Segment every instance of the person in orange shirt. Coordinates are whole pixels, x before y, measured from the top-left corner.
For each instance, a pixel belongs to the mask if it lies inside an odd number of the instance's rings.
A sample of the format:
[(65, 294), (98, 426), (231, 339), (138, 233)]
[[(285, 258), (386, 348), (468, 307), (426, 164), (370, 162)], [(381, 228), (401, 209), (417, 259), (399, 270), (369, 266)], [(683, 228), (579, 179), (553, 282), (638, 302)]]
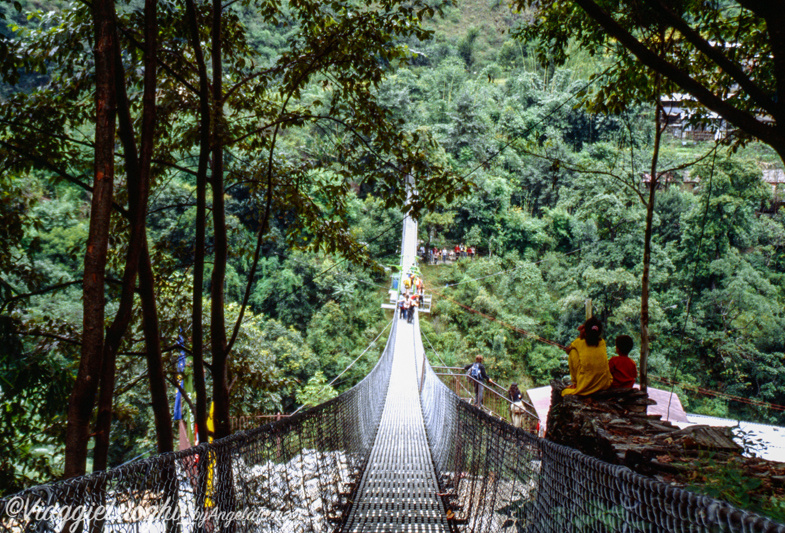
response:
[(616, 338), (616, 355), (609, 360), (609, 367), (613, 380), (610, 388), (632, 388), (635, 382), (637, 375), (637, 370), (635, 362), (628, 356), (634, 345), (632, 338), (627, 335), (621, 335)]
[(593, 317), (587, 320), (578, 328), (579, 336), (566, 349), (570, 371), (571, 385), (562, 391), (562, 396), (571, 395), (587, 395), (609, 388), (613, 380), (609, 367), (606, 344), (602, 337), (602, 326), (599, 320)]

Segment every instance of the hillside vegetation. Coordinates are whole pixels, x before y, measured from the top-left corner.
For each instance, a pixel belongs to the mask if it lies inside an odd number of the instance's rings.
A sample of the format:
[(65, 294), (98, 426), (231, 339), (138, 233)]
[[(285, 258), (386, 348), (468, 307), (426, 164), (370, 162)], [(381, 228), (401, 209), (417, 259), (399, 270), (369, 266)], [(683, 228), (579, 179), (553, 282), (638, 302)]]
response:
[[(408, 147), (415, 147), (424, 171), (418, 177), (430, 203), (418, 205), (422, 246), (451, 248), (460, 242), (477, 247), (478, 258), (422, 267), (427, 290), (434, 294), (434, 310), (420, 319), (426, 342), (449, 365), (463, 365), (481, 353), (494, 381), (537, 387), (568, 374), (566, 354), (534, 336), (566, 344), (574, 338), (588, 298), (605, 326), (610, 349), (617, 334), (630, 334), (640, 346), (641, 277), (646, 209), (643, 178), (650, 168), (655, 122), (652, 106), (637, 105), (615, 115), (592, 113), (578, 105), (592, 74), (603, 72), (607, 59), (577, 52), (564, 67), (541, 66), (534, 58), (533, 44), (513, 39), (510, 30), (528, 19), (495, 0), (465, 0), (426, 21), (432, 37), (402, 36), (415, 57), (390, 63), (371, 96), (400, 128)], [(312, 124), (298, 115), (272, 152), (264, 135), (250, 134), (228, 150), (229, 181), (224, 192), (228, 249), (224, 287), (226, 324), (238, 318), (250, 275), (248, 306), (227, 366), (231, 416), (289, 412), (346, 390), (368, 373), (384, 344), (380, 342), (334, 384), (325, 387), (365, 350), (392, 318), (380, 309), (397, 258), (402, 217), (398, 176), (334, 124)], [(652, 236), (649, 373), (652, 386), (674, 388), (690, 411), (785, 425), (785, 214), (761, 170), (783, 167), (771, 148), (753, 143), (739, 150), (665, 133), (658, 167), (671, 178), (657, 193)], [(7, 70), (3, 90), (3, 140), (29, 134), (14, 118), (24, 104), (34, 119), (48, 112), (73, 116), (58, 123), (69, 144), (33, 144), (53, 151), (52, 164), (16, 164), (25, 155), (3, 147), (4, 174), (0, 178), (0, 218), (5, 224), (0, 295), (2, 335), (0, 402), (0, 485), (8, 492), (55, 477), (62, 472), (66, 409), (80, 360), (82, 309), (80, 283), (88, 234), (91, 195), (64, 175), (91, 175), (91, 90), (48, 106), (49, 91), (92, 69), (88, 62), (74, 74), (70, 64), (56, 67), (59, 51), (50, 60), (29, 64), (16, 81)], [(197, 98), (180, 98), (174, 76), (159, 91), (158, 101), (167, 125), (158, 132), (167, 148), (157, 147), (147, 219), (147, 240), (154, 269), (163, 363), (172, 410), (177, 356), (185, 348), (191, 377), (194, 294), (202, 294), (205, 323), (212, 303), (211, 261), (201, 284), (194, 287), (198, 142)], [(147, 384), (143, 316), (137, 299), (128, 333), (119, 350), (108, 464), (115, 465), (156, 449), (156, 431)], [(287, 8), (272, 21), (240, 2), (233, 13), (248, 35), (235, 49), (261, 65), (273, 65), (295, 42), (301, 19)], [(125, 255), (129, 245), (124, 219), (112, 216), (106, 293), (110, 312), (117, 309)], [(331, 105), (327, 73), (291, 98), (299, 112), (351, 117), (349, 102)], [(6, 22), (44, 31), (69, 23), (77, 6), (22, 1), (23, 10), (55, 8), (50, 16), (27, 19), (3, 4)], [(265, 204), (264, 173), (270, 153), (279, 183), (257, 269), (252, 269), (255, 242)], [(258, 88), (233, 102), (238, 124), (259, 108), (272, 109), (284, 99)], [(365, 137), (394, 152), (375, 131), (364, 130)], [(133, 23), (138, 5), (124, 6), (123, 20)], [(36, 33), (8, 32), (16, 43), (37, 37)], [(213, 394), (212, 367), (207, 366), (207, 392)], [(250, 61), (226, 75), (239, 79)], [(115, 200), (126, 206), (128, 195), (122, 187)], [(340, 81), (359, 91), (348, 75)], [(208, 238), (208, 254), (217, 246)]]

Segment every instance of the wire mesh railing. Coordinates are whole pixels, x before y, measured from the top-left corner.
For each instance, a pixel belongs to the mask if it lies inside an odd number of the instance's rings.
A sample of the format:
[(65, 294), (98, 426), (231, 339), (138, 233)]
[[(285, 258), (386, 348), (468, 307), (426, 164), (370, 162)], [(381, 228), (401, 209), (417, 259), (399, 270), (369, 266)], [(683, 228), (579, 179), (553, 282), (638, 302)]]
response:
[[(189, 450), (158, 456), (92, 475), (33, 488), (0, 501), (0, 533), (118, 533), (313, 532), (342, 531), (373, 445), (389, 383), (397, 326), (397, 319), (380, 361), (360, 384), (338, 397), (305, 412)], [(415, 335), (415, 356), (424, 420), (436, 475), (452, 529), (458, 532), (573, 533), (647, 532), (724, 532), (785, 533), (785, 526), (728, 504), (647, 478), (621, 466), (608, 464), (572, 449), (539, 438), (461, 400), (440, 379), (426, 361), (419, 335)]]
[(503, 532), (531, 533), (718, 532), (785, 533), (785, 526), (751, 513), (737, 509), (729, 504), (642, 476), (623, 466), (608, 464), (571, 448), (555, 444), (511, 425), (463, 401), (444, 384), (428, 364), (425, 372), (421, 393), (424, 418), (441, 491), (455, 531), (484, 533)]
[[(530, 432), (536, 433), (539, 421), (534, 406), (526, 401), (522, 401), (515, 405), (508, 397), (506, 392), (499, 386), (492, 386), (486, 383), (478, 383), (486, 389), (482, 398), (482, 406), (484, 410), (493, 416), (504, 420), (514, 425), (514, 414), (518, 415), (518, 423), (517, 427), (521, 427)], [(465, 373), (461, 367), (433, 366), (434, 372), (445, 385), (461, 399), (473, 403), (476, 395), (474, 389), (476, 381)]]
[(255, 429), (237, 433), (213, 443), (132, 463), (107, 471), (36, 487), (0, 500), (0, 533), (163, 533), (266, 532), (319, 533), (339, 529), (348, 512), (350, 503), (368, 459), (378, 427), (389, 382), (395, 339), (395, 323), (384, 352), (374, 369), (355, 387), (335, 398), (309, 410)]

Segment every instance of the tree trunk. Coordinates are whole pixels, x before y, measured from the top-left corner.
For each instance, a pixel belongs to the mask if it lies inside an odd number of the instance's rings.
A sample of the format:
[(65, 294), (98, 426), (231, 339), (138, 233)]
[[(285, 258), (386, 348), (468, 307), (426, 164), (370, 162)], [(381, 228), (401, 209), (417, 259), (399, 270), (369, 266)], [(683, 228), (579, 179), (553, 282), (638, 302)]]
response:
[[(214, 108), (212, 138), (213, 170), (211, 182), (213, 197), (214, 253), (213, 273), (211, 283), (211, 341), (214, 408), (214, 420), (215, 440), (228, 436), (231, 430), (229, 420), (229, 391), (227, 375), (228, 352), (224, 308), (224, 287), (227, 257), (227, 235), (225, 221), (223, 151), (224, 137), (222, 67), (222, 0), (213, 0), (212, 49), (213, 84), (213, 102)], [(216, 462), (216, 482), (215, 489), (217, 496), (219, 513), (234, 511), (234, 483), (230, 452), (224, 449), (218, 456)], [(235, 522), (229, 522), (225, 528), (228, 533), (235, 531)]]
[(102, 367), (102, 355), (105, 308), (104, 283), (114, 179), (114, 146), (116, 107), (114, 80), (115, 19), (114, 2), (110, 0), (95, 0), (93, 7), (95, 42), (96, 95), (95, 158), (94, 179), (89, 230), (84, 263), (83, 292), (83, 328), (80, 364), (75, 384), (69, 400), (66, 442), (64, 477), (69, 478), (85, 473), (90, 419), (92, 415)]
[(213, 155), (213, 171), (211, 183), (213, 196), (214, 254), (214, 263), (211, 284), (211, 348), (213, 363), (212, 369), (213, 377), (215, 438), (225, 437), (230, 434), (229, 415), (229, 394), (227, 380), (226, 332), (224, 310), (224, 288), (227, 254), (227, 236), (225, 222), (223, 152), (223, 121), (221, 16), (222, 4), (221, 0), (214, 0), (213, 5), (212, 45), (213, 77), (213, 103), (214, 107), (212, 151)]
[(639, 383), (642, 391), (647, 391), (648, 382), (647, 363), (649, 352), (649, 296), (652, 228), (655, 199), (655, 192), (658, 184), (657, 167), (661, 137), (665, 126), (659, 124), (659, 118), (663, 108), (658, 97), (655, 112), (655, 140), (651, 163), (648, 197), (646, 205), (646, 215), (643, 260), (643, 269), (641, 281), (641, 312), (640, 316), (641, 338), (639, 369)]
[(125, 87), (124, 71), (119, 46), (115, 47), (115, 83), (118, 105), (119, 133), (125, 156), (129, 205), (129, 241), (119, 307), (115, 319), (107, 332), (103, 353), (104, 360), (97, 418), (93, 470), (106, 470), (115, 378), (116, 354), (132, 317), (134, 290), (142, 248), (145, 240), (146, 215), (149, 190), (151, 155), (154, 143), (154, 129), (156, 117), (155, 98), (157, 58), (157, 0), (146, 0), (145, 13), (145, 68), (142, 131), (142, 158), (138, 159), (129, 101)]
[(143, 324), (152, 408), (154, 413), (157, 441), (157, 449), (159, 453), (165, 453), (173, 450), (173, 436), (171, 414), (169, 408), (160, 341), (160, 331), (157, 314), (157, 308), (154, 290), (154, 278), (147, 246), (145, 246), (140, 260), (139, 271), (143, 318)]
[(192, 342), (194, 385), (196, 396), (196, 421), (199, 442), (203, 443), (208, 441), (206, 421), (207, 417), (206, 390), (204, 368), (203, 317), (202, 293), (204, 282), (206, 225), (206, 202), (207, 168), (210, 152), (210, 98), (206, 66), (200, 39), (195, 7), (193, 0), (186, 0), (186, 14), (192, 47), (193, 47), (199, 76), (199, 96), (200, 138), (199, 159), (196, 180), (196, 235), (194, 257), (192, 320)]

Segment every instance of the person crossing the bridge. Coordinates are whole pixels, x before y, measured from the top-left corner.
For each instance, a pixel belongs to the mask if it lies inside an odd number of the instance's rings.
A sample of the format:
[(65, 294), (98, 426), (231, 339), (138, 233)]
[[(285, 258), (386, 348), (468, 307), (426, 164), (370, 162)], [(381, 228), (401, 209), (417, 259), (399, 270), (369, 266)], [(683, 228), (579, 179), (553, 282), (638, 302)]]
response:
[(409, 302), (409, 307), (407, 320), (408, 324), (413, 322), (414, 312), (417, 307), (419, 303), (419, 298), (416, 293), (410, 297)]
[(517, 383), (512, 383), (508, 391), (508, 397), (510, 401), (510, 409), (511, 419), (513, 426), (519, 428), (523, 427), (523, 416), (525, 412), (522, 395)]
[(421, 308), (423, 306), (424, 294), (424, 285), (421, 277), (417, 277), (416, 282), (416, 294), (418, 297), (418, 304)]
[(602, 336), (602, 325), (598, 319), (591, 317), (578, 327), (579, 335), (566, 349), (570, 371), (571, 385), (562, 391), (562, 396), (571, 395), (587, 395), (609, 388), (613, 380), (608, 363), (606, 344)]
[(484, 383), (486, 381), (491, 384), (497, 384), (486, 374), (486, 369), (483, 363), (483, 356), (478, 354), (475, 358), (475, 362), (465, 366), (464, 369), (472, 382), (473, 382), (475, 390), (475, 405), (481, 409), (485, 386)]

